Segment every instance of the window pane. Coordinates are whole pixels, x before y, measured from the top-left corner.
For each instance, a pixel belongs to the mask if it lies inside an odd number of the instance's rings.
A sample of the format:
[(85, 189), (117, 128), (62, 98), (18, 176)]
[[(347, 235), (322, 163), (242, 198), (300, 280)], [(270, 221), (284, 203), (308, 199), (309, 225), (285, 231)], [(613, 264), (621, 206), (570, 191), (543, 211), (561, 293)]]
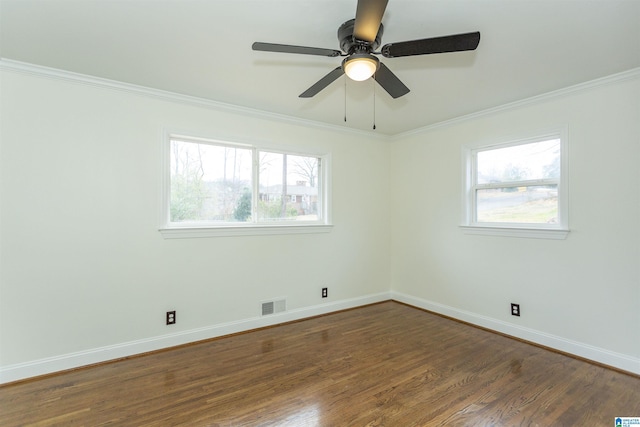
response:
[(215, 221), (234, 222), (251, 220), (252, 158), (252, 150), (176, 140), (171, 140), (170, 150), (171, 184), (170, 209), (170, 222), (199, 221)]
[(258, 220), (271, 221), (315, 221), (320, 219), (318, 202), (319, 186), (318, 172), (319, 168), (319, 158), (261, 151), (259, 155), (259, 185)]
[(542, 224), (557, 224), (558, 208), (558, 197), (557, 184), (547, 186), (509, 187), (502, 188), (477, 190), (476, 194), (477, 210), (477, 222), (488, 222)]
[(559, 178), (560, 168), (560, 139), (554, 139), (538, 142), (477, 152), (477, 184), (497, 183), (541, 179), (554, 179)]

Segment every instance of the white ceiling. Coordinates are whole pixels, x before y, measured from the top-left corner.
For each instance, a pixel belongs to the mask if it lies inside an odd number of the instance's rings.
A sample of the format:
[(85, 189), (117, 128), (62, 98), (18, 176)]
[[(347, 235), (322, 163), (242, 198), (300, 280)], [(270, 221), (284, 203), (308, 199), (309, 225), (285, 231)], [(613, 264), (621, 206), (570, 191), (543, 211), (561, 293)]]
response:
[[(336, 33), (341, 23), (354, 17), (357, 0), (0, 0), (0, 57), (110, 79), (319, 122), (365, 130), (372, 129), (374, 110), (374, 82), (346, 82), (346, 124), (345, 115), (345, 78), (340, 78), (312, 99), (302, 99), (297, 96), (339, 64), (342, 58), (333, 58), (251, 51), (251, 43), (257, 41), (339, 49)], [(383, 21), (385, 29), (382, 44), (480, 30), (481, 40), (477, 51), (390, 59), (380, 58), (412, 91), (407, 95), (394, 100), (378, 86), (375, 90), (376, 132), (392, 135), (627, 70), (640, 67), (640, 0), (390, 0)]]

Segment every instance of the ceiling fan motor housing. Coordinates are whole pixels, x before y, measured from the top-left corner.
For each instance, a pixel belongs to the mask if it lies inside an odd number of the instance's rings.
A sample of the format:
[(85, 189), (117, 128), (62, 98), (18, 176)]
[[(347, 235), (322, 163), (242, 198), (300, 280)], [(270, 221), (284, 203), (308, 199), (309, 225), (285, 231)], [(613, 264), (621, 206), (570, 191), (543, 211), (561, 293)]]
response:
[(348, 54), (361, 53), (369, 53), (377, 49), (380, 45), (383, 32), (383, 24), (381, 23), (375, 39), (373, 42), (369, 42), (357, 39), (353, 36), (354, 30), (355, 19), (348, 20), (340, 26), (337, 33), (341, 50)]

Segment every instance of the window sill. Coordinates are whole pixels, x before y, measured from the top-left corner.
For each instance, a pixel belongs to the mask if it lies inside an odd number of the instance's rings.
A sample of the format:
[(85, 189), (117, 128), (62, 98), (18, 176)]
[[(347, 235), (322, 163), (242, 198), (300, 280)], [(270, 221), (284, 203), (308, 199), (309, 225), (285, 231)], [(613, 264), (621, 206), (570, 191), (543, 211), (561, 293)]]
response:
[(543, 239), (549, 239), (562, 240), (566, 239), (569, 233), (569, 229), (544, 229), (528, 228), (506, 227), (478, 226), (474, 225), (470, 226), (463, 225), (459, 227), (466, 233), (464, 234), (497, 236), (506, 237), (530, 238)]
[(291, 225), (229, 226), (207, 227), (183, 227), (163, 228), (159, 229), (164, 239), (208, 238), (215, 237), (244, 236), (275, 235), (298, 234), (308, 234), (327, 233), (332, 230), (333, 225), (317, 224), (312, 225)]

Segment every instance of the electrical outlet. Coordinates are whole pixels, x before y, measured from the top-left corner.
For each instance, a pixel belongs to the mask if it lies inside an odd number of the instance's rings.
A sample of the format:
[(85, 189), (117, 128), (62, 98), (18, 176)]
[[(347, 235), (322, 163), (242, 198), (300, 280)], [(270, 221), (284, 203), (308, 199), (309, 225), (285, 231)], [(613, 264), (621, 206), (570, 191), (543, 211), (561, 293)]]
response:
[(176, 323), (176, 311), (170, 311), (166, 312), (166, 325), (171, 325)]
[(511, 303), (511, 314), (514, 316), (520, 316), (520, 306), (519, 304)]
[(328, 288), (324, 287), (323, 289), (322, 287), (322, 298), (327, 298), (328, 296)]

